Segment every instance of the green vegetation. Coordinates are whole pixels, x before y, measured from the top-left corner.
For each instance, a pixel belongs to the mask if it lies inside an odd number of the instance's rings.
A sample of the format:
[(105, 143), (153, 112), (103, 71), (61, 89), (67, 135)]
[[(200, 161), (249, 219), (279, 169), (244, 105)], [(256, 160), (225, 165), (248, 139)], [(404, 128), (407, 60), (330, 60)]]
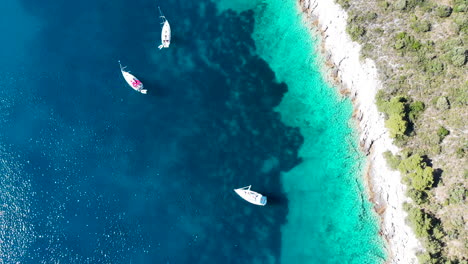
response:
[(409, 213), (408, 221), (414, 229), (426, 250), (418, 256), (420, 263), (468, 263), (468, 231), (466, 225), (468, 174), (468, 142), (466, 138), (466, 121), (468, 117), (468, 82), (466, 78), (468, 69), (468, 0), (453, 0), (440, 2), (435, 0), (337, 0), (345, 3), (349, 17), (347, 30), (352, 39), (362, 44), (362, 56), (373, 59), (377, 65), (383, 86), (375, 97), (378, 110), (384, 113), (386, 126), (395, 144), (402, 149), (399, 153), (383, 152), (389, 168), (401, 171), (403, 182), (408, 185), (407, 194), (413, 202), (403, 205)]
[(361, 26), (355, 25), (348, 25), (346, 29), (347, 33), (350, 35), (352, 40), (354, 41), (358, 41), (366, 32), (365, 28)]
[(448, 110), (450, 107), (449, 101), (448, 101), (447, 97), (443, 96), (442, 97), (438, 97), (440, 98), (438, 99), (436, 105), (439, 110)]
[(385, 0), (380, 0), (377, 2), (378, 6), (382, 9), (380, 10), (388, 11), (390, 7), (390, 3)]
[(404, 103), (406, 102), (405, 98), (401, 97), (394, 97), (388, 102), (384, 102), (379, 105), (382, 112), (384, 112), (388, 118), (385, 123), (386, 126), (389, 130), (390, 135), (392, 138), (403, 137), (407, 129), (407, 122), (405, 119), (406, 116)]
[(457, 158), (461, 159), (465, 156), (466, 152), (465, 148), (463, 147), (461, 147), (456, 150), (456, 154)]
[(427, 192), (413, 189), (412, 190), (411, 188), (407, 190), (407, 196), (413, 200), (413, 202), (417, 204), (418, 205), (420, 205), (427, 202), (428, 200), (428, 196)]
[(467, 12), (468, 10), (468, 1), (466, 0), (455, 0), (453, 4), (454, 4), (454, 12)]
[(457, 204), (461, 203), (465, 200), (468, 193), (468, 190), (460, 184), (458, 184), (450, 189), (449, 194), (449, 200), (450, 204)]
[(415, 31), (419, 33), (422, 32), (427, 32), (431, 30), (431, 24), (427, 21), (414, 21), (411, 26)]
[(452, 12), (452, 8), (448, 6), (440, 6), (435, 9), (435, 11), (436, 15), (443, 18), (448, 17), (450, 16)]
[(347, 32), (350, 36), (353, 41), (361, 42), (362, 37), (366, 34), (366, 30), (365, 23), (375, 20), (377, 18), (377, 14), (372, 12), (368, 12), (366, 13), (361, 14), (363, 15), (358, 15), (351, 13), (350, 14), (347, 21), (347, 26), (346, 30)]
[(452, 263), (450, 262), (441, 262), (435, 260), (437, 259), (442, 259), (441, 255), (443, 248), (443, 244), (441, 240), (446, 235), (440, 224), (440, 220), (436, 219), (435, 217), (420, 209), (416, 207), (406, 205), (405, 208), (408, 213), (408, 220), (414, 231), (417, 237), (420, 238), (427, 251), (418, 255), (418, 259), (420, 263)]
[(425, 2), (425, 0), (408, 0), (407, 3), (407, 9), (410, 10), (411, 10), (418, 6), (422, 6)]
[(468, 18), (466, 15), (466, 13), (458, 13), (460, 14), (456, 14), (453, 21), (456, 28), (457, 33), (468, 33)]
[(421, 20), (415, 15), (414, 14), (411, 18), (411, 27), (414, 31), (419, 33), (431, 31), (431, 25), (429, 21), (425, 20)]
[(442, 142), (445, 137), (451, 133), (444, 127), (442, 126), (438, 129), (437, 134), (439, 137), (439, 142)]
[(454, 65), (458, 67), (464, 66), (467, 60), (467, 50), (460, 47), (459, 47), (452, 49), (450, 60), (452, 63)]
[(408, 219), (411, 225), (413, 226), (416, 236), (421, 238), (422, 237), (429, 237), (430, 231), (432, 230), (433, 226), (433, 219), (427, 214), (423, 211), (415, 207), (412, 207), (408, 212)]
[(416, 101), (416, 102), (411, 103), (409, 107), (410, 108), (409, 110), (408, 117), (410, 121), (414, 123), (419, 116), (424, 111), (425, 107), (424, 103), (420, 101)]
[(445, 69), (443, 62), (439, 59), (435, 58), (431, 60), (425, 65), (424, 66), (424, 71), (433, 74), (431, 75), (439, 74)]
[(386, 160), (389, 167), (393, 170), (399, 169), (398, 168), (398, 167), (401, 161), (401, 157), (397, 155), (393, 155), (390, 151), (387, 151), (383, 153), (383, 155)]
[(337, 3), (345, 9), (345, 10), (349, 8), (350, 6), (350, 0), (337, 0)]
[(463, 41), (460, 39), (453, 39), (455, 40), (450, 40), (443, 43), (441, 47), (444, 52), (443, 58), (449, 63), (457, 67), (461, 67), (465, 65), (467, 60), (468, 52), (467, 48), (463, 46)]
[(417, 6), (421, 6), (424, 2), (424, 0), (396, 0), (394, 4), (394, 8), (397, 10), (401, 10), (401, 11), (405, 10), (408, 11), (412, 10)]
[(399, 32), (395, 37), (395, 42), (394, 47), (398, 50), (403, 50), (401, 49), (412, 51), (418, 51), (422, 46), (422, 44), (412, 36), (405, 32)]
[(402, 140), (407, 133), (410, 126), (412, 126), (419, 116), (421, 115), (425, 108), (425, 104), (420, 101), (409, 103), (405, 97), (400, 96), (396, 96), (387, 101), (382, 97), (382, 92), (380, 91), (376, 98), (376, 103), (377, 107), (381, 112), (385, 113), (386, 119), (385, 125), (389, 130), (390, 136), (397, 139)]
[(400, 10), (405, 10), (407, 6), (407, 1), (405, 0), (397, 0), (396, 2), (395, 0), (394, 7), (395, 9)]
[(386, 126), (389, 130), (390, 136), (393, 138), (402, 138), (407, 130), (407, 123), (402, 117), (402, 116), (397, 115), (393, 115), (389, 117), (389, 118), (385, 123)]
[(411, 184), (414, 189), (419, 191), (423, 191), (431, 187), (434, 183), (433, 170), (432, 168), (428, 166), (426, 162), (424, 162), (422, 157), (418, 155), (414, 155), (402, 160), (398, 166), (398, 170), (404, 175), (405, 175), (403, 179)]

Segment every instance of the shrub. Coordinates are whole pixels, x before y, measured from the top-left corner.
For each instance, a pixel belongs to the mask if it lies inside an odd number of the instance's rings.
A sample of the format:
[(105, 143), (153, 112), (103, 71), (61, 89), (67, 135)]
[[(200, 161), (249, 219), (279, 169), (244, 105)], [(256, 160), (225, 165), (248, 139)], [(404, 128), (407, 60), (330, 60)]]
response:
[(405, 159), (410, 157), (413, 153), (414, 152), (410, 149), (408, 148), (404, 148), (406, 149), (401, 150), (400, 154), (401, 156), (401, 158), (405, 158)]
[(384, 31), (383, 29), (379, 27), (380, 28), (375, 28), (374, 31), (375, 34), (381, 35), (385, 32)]
[(396, 35), (394, 47), (397, 49), (401, 49), (405, 48), (412, 51), (416, 51), (420, 49), (422, 46), (422, 44), (412, 36), (409, 35), (405, 32), (401, 32)]
[(416, 167), (417, 168), (425, 167), (426, 165), (423, 161), (422, 157), (419, 155), (415, 154), (406, 158), (401, 161), (398, 167), (399, 171), (404, 174), (408, 174), (410, 172), (415, 171)]
[(417, 6), (421, 6), (425, 1), (423, 0), (397, 0), (394, 5), (395, 9), (400, 10), (410, 10)]
[(358, 41), (366, 32), (365, 28), (363, 26), (352, 24), (348, 24), (347, 28), (346, 29), (347, 32), (350, 36), (353, 41)]
[(437, 145), (432, 145), (429, 150), (430, 154), (435, 156), (436, 155), (440, 154), (442, 150), (442, 148), (438, 143), (440, 143), (440, 139), (438, 139), (438, 142)]
[(450, 16), (452, 12), (452, 8), (449, 6), (438, 6), (435, 10), (435, 14), (438, 16), (443, 18), (448, 17)]
[(442, 142), (445, 137), (451, 133), (444, 127), (442, 126), (438, 129), (437, 134), (439, 137), (439, 142)]
[(467, 14), (456, 14), (458, 15), (454, 17), (454, 22), (457, 26), (458, 27), (458, 31), (461, 32), (468, 33), (468, 16), (465, 15)]
[(429, 239), (425, 244), (427, 250), (431, 255), (435, 255), (441, 252), (442, 246), (441, 242), (435, 239)]
[(422, 46), (422, 44), (418, 41), (413, 38), (411, 38), (411, 40), (409, 44), (408, 48), (413, 51), (418, 51)]
[(450, 59), (453, 65), (459, 67), (464, 66), (467, 60), (467, 50), (463, 49), (465, 48), (458, 47), (454, 49), (453, 48), (451, 59)]
[(422, 191), (429, 188), (433, 185), (434, 181), (433, 173), (433, 169), (426, 164), (423, 159), (420, 155), (414, 155), (402, 160), (399, 165), (398, 168), (402, 174), (406, 175), (406, 177), (410, 183), (412, 187), (416, 190)]
[(423, 111), (424, 111), (425, 107), (424, 103), (420, 101), (417, 101), (410, 104), (409, 109), (408, 117), (410, 121), (414, 123), (415, 121)]
[(402, 138), (405, 134), (408, 128), (408, 124), (406, 118), (405, 106), (406, 98), (399, 96), (394, 97), (387, 102), (385, 101), (383, 92), (379, 91), (376, 96), (376, 103), (378, 110), (385, 113), (387, 119), (385, 122), (386, 127), (387, 127), (392, 138)]
[(448, 110), (450, 108), (450, 104), (447, 98), (448, 97), (442, 96), (441, 98), (440, 96), (436, 103), (436, 107), (440, 110)]
[(400, 39), (397, 39), (395, 42), (394, 47), (399, 50), (402, 49), (406, 46), (406, 42), (405, 44), (404, 40)]
[(423, 168), (419, 168), (415, 171), (407, 175), (411, 179), (411, 183), (413, 187), (417, 190), (424, 190), (430, 188), (433, 184), (434, 183), (433, 170), (431, 167), (427, 167)]
[(346, 10), (347, 9), (350, 7), (350, 0), (337, 0), (337, 2), (342, 8)]
[(390, 6), (390, 3), (386, 1), (378, 1), (378, 4), (379, 8), (385, 11), (387, 11)]
[(402, 208), (403, 206), (403, 210), (406, 212), (408, 212), (414, 207), (410, 204), (412, 203), (404, 202)]
[(394, 4), (395, 9), (399, 10), (403, 10), (406, 9), (407, 3), (407, 1), (405, 0), (397, 0)]
[(450, 204), (458, 204), (464, 201), (467, 195), (467, 189), (462, 185), (461, 184), (454, 186), (449, 192), (449, 200)]
[(434, 10), (435, 4), (429, 1), (425, 1), (421, 6), (421, 10), (426, 13), (432, 12), (433, 8)]
[(451, 229), (447, 230), (447, 235), (449, 239), (458, 239), (459, 235), (459, 233), (457, 229)]
[(376, 19), (378, 17), (377, 13), (373, 12), (368, 12), (364, 15), (364, 19), (368, 21), (372, 21)]
[(454, 6), (453, 11), (456, 12), (467, 12), (468, 10), (468, 1), (466, 0), (455, 0), (454, 2)]
[(427, 21), (416, 21), (410, 26), (417, 32), (427, 32), (431, 30), (431, 24)]
[(407, 122), (401, 117), (403, 116), (395, 115), (391, 115), (388, 120), (385, 121), (385, 126), (389, 129), (390, 137), (393, 138), (404, 136), (405, 133), (407, 129)]
[(397, 170), (399, 165), (401, 161), (401, 160), (400, 156), (396, 155), (394, 155), (389, 151), (387, 151), (383, 153), (383, 155), (386, 160), (387, 164), (389, 167), (389, 168), (393, 170)]
[(386, 114), (390, 116), (395, 115), (404, 116), (405, 114), (405, 107), (404, 102), (407, 100), (403, 97), (399, 96), (395, 97), (393, 97), (390, 101), (386, 103), (383, 109), (383, 110)]
[(456, 154), (457, 158), (461, 159), (462, 158), (465, 156), (465, 148), (461, 147), (456, 150)]
[(407, 196), (413, 200), (416, 204), (420, 205), (426, 202), (428, 197), (427, 193), (425, 191), (421, 191), (410, 188), (409, 188), (407, 192)]
[(450, 220), (450, 224), (452, 224), (454, 228), (459, 229), (464, 228), (465, 222), (465, 221), (462, 215), (454, 215)]
[(434, 262), (432, 260), (431, 255), (430, 257), (429, 253), (425, 252), (424, 253), (420, 253), (417, 255), (418, 261), (419, 264), (433, 264)]
[(433, 227), (432, 218), (421, 210), (417, 208), (414, 207), (409, 210), (408, 215), (408, 219), (415, 232), (416, 236), (420, 238), (428, 238), (429, 236), (429, 232), (432, 228)]
[(440, 46), (445, 53), (451, 53), (456, 47), (460, 47), (463, 46), (463, 42), (462, 39), (458, 38), (454, 38), (452, 39), (448, 39), (441, 42), (441, 46)]
[(400, 32), (402, 33), (398, 33), (396, 36), (395, 48), (397, 49), (401, 49), (405, 47), (406, 46), (406, 42), (407, 34), (406, 32)]
[(417, 6), (422, 6), (425, 2), (425, 0), (408, 0), (407, 3), (407, 9), (411, 9)]
[(444, 69), (445, 68), (443, 63), (442, 63), (440, 59), (439, 59), (436, 58), (429, 61), (426, 64), (424, 68), (425, 71), (433, 74), (437, 74), (441, 73)]
[(446, 235), (442, 228), (440, 224), (437, 224), (432, 231), (432, 237), (433, 237), (438, 240), (440, 240)]
[(381, 90), (378, 90), (375, 97), (377, 109), (381, 112), (384, 112), (386, 101), (386, 95), (383, 89), (379, 89)]
[(441, 137), (444, 137), (448, 135), (449, 133), (449, 132), (446, 128), (442, 127), (440, 127), (438, 131), (438, 135)]
[(366, 57), (369, 57), (371, 55), (374, 48), (374, 46), (373, 45), (369, 43), (364, 43), (366, 44), (362, 45), (361, 54)]

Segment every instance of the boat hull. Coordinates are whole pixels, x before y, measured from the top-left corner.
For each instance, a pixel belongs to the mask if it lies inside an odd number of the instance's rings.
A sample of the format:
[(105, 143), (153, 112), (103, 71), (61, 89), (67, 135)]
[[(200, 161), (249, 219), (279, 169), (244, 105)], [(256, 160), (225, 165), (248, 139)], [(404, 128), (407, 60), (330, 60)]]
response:
[(171, 39), (171, 30), (169, 22), (166, 20), (165, 20), (162, 28), (161, 35), (161, 44), (159, 47), (159, 49), (165, 48), (169, 48)]
[(142, 82), (138, 80), (135, 76), (126, 71), (122, 70), (122, 74), (125, 80), (131, 88), (140, 93), (145, 94), (147, 93), (147, 90), (143, 89), (144, 87)]
[(241, 188), (233, 190), (242, 198), (250, 203), (261, 206), (265, 206), (267, 202), (267, 197), (260, 194), (256, 192), (250, 190), (250, 186), (249, 189)]

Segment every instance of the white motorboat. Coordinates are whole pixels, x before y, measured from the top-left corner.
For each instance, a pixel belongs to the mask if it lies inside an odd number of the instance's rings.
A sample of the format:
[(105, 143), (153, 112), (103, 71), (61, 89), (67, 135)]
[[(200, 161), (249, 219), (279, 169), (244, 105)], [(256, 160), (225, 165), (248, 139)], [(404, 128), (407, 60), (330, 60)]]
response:
[(139, 93), (146, 94), (147, 92), (147, 90), (142, 88), (144, 87), (142, 82), (140, 81), (133, 75), (128, 71), (125, 71), (126, 66), (124, 67), (123, 68), (121, 64), (119, 59), (119, 63), (122, 74), (127, 83), (136, 91), (141, 92)]
[(267, 201), (267, 197), (260, 194), (256, 192), (249, 190), (251, 189), (251, 185), (244, 187), (233, 190), (241, 197), (245, 200), (253, 204), (262, 206), (266, 205)]
[(165, 48), (169, 48), (171, 39), (171, 29), (169, 23), (165, 17), (162, 13), (159, 7), (158, 8), (160, 13), (160, 17), (162, 20), (162, 25), (163, 23), (161, 34), (161, 45), (158, 46), (159, 49)]

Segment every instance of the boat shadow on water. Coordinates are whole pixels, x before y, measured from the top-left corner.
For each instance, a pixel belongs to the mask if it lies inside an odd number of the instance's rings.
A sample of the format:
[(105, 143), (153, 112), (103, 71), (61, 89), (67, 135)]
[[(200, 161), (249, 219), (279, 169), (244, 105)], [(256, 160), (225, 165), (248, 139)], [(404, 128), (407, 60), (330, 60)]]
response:
[(287, 206), (288, 201), (285, 195), (280, 195), (272, 193), (265, 193), (267, 192), (263, 193), (267, 198), (267, 202), (266, 206)]
[(157, 97), (167, 97), (171, 95), (171, 90), (167, 87), (163, 85), (160, 85), (153, 80), (150, 80), (143, 78), (140, 79), (144, 85), (144, 89), (147, 89), (148, 93), (144, 96)]

